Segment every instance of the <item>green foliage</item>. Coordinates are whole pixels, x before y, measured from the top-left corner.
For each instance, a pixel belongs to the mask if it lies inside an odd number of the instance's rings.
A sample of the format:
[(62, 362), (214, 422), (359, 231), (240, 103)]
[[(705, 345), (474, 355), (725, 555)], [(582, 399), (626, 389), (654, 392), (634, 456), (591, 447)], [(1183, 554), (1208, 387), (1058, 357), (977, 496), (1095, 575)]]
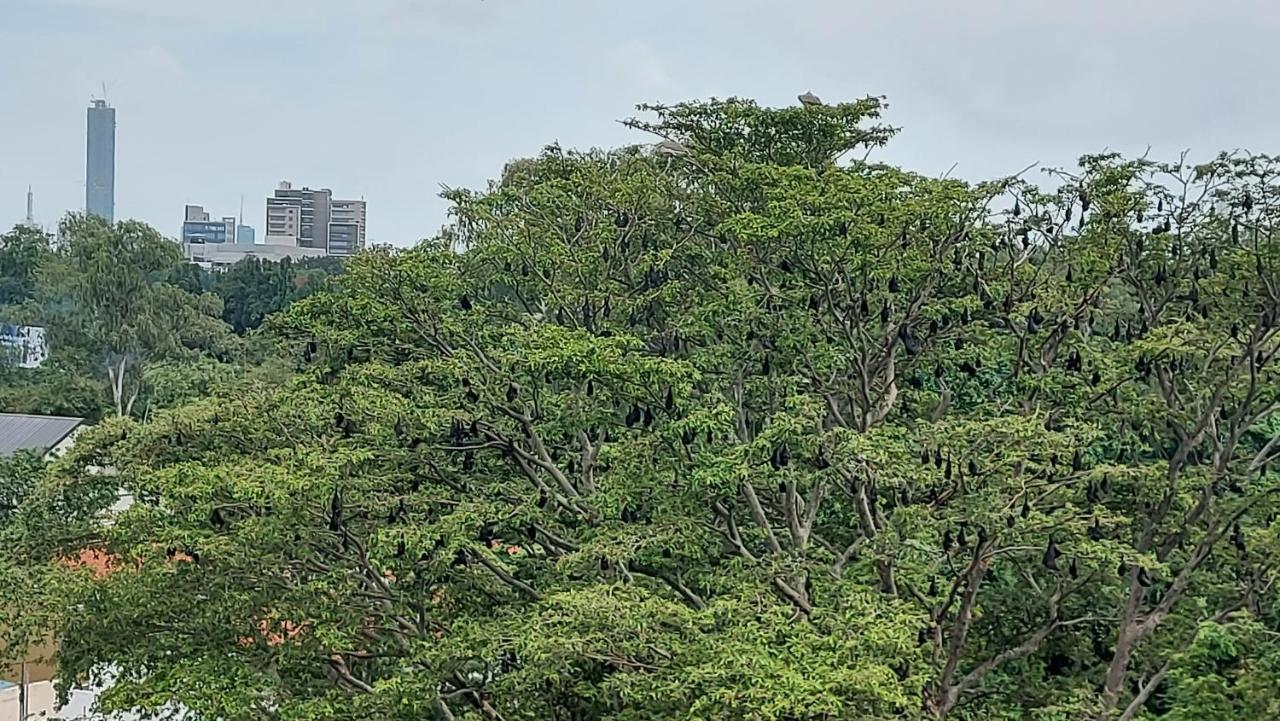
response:
[(46, 326), (53, 356), (41, 369), (16, 369), (0, 363), (0, 410), (98, 418), (106, 413), (141, 415), (213, 393), (219, 385), (266, 361), (277, 350), (264, 338), (237, 338), (227, 331), (242, 333), (257, 327), (265, 317), (327, 286), (329, 279), (343, 270), (339, 259), (326, 258), (276, 263), (247, 260), (224, 274), (212, 275), (181, 259), (174, 245), (150, 228), (139, 223), (106, 224), (102, 219), (70, 216), (63, 227), (64, 243), (52, 248), (49, 237), (23, 226), (0, 238), (0, 267), (5, 268), (9, 308), (3, 319)]
[[(27, 569), (90, 544), (112, 552), (121, 569), (104, 579), (72, 574), (54, 607), (66, 678), (117, 670), (107, 708), (187, 707), (197, 718), (566, 720), (1103, 719), (1272, 717), (1276, 708), (1276, 476), (1280, 294), (1276, 160), (1226, 155), (1200, 167), (1090, 155), (1046, 191), (1014, 178), (974, 186), (857, 159), (889, 138), (876, 100), (775, 111), (741, 99), (650, 108), (656, 119), (631, 124), (679, 146), (570, 153), (555, 146), (516, 164), (484, 192), (450, 191), (457, 222), (440, 238), (408, 251), (363, 253), (324, 291), (299, 300), (266, 324), (302, 369), (286, 381), (251, 376), (142, 424), (121, 420), (95, 430), (32, 494), (12, 526)], [(99, 520), (121, 486), (139, 502), (108, 525)], [(191, 378), (176, 376), (174, 398), (200, 395)], [(229, 284), (253, 287), (263, 270), (246, 267)]]
[(158, 409), (171, 408), (213, 395), (223, 388), (232, 384), (243, 370), (237, 365), (219, 362), (211, 358), (203, 357), (192, 361), (183, 362), (163, 361), (148, 366), (143, 373), (144, 393), (140, 402), (143, 409)]
[(33, 487), (43, 467), (39, 454), (23, 452), (10, 456), (0, 456), (0, 528), (4, 527)]
[(184, 263), (176, 246), (145, 225), (132, 221), (110, 224), (95, 216), (69, 216), (61, 230), (66, 243), (40, 264), (36, 272), (36, 295), (22, 307), (21, 318), (45, 327), (55, 360), (84, 363), (94, 376), (105, 379), (116, 415), (129, 415), (143, 387), (143, 371), (149, 363), (159, 360), (193, 359), (204, 352), (222, 360), (233, 359), (240, 349), (219, 319), (223, 308), (217, 297), (207, 293), (196, 295), (166, 281), (182, 281)]
[(1273, 628), (1253, 620), (1242, 620), (1231, 624), (1206, 623), (1197, 629), (1193, 640), (1186, 649), (1174, 656), (1167, 690), (1157, 699), (1159, 716), (1174, 721), (1227, 721), (1231, 719), (1272, 718), (1280, 714), (1280, 648)]
[(56, 356), (37, 369), (0, 368), (0, 412), (69, 416), (96, 420), (110, 407), (111, 397), (107, 385), (99, 379), (84, 372), (81, 365)]
[(51, 238), (44, 232), (34, 227), (18, 225), (8, 233), (0, 235), (0, 308), (25, 302), (34, 295), (36, 268), (52, 254)]
[(224, 308), (222, 317), (239, 335), (259, 327), (268, 316), (281, 310), (294, 301), (324, 288), (329, 277), (342, 271), (340, 259), (334, 258), (307, 259), (299, 262), (293, 262), (287, 259), (279, 262), (265, 261), (255, 258), (247, 258), (216, 276), (213, 292), (223, 299)]

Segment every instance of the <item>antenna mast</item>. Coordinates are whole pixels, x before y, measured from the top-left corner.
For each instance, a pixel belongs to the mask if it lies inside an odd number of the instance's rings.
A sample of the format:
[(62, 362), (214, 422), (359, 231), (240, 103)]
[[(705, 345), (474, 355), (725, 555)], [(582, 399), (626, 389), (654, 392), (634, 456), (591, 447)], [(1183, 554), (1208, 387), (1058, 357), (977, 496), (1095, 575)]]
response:
[(27, 194), (26, 209), (26, 224), (34, 228), (35, 224), (33, 210), (34, 206), (33, 197), (33, 192), (31, 186), (29, 185)]

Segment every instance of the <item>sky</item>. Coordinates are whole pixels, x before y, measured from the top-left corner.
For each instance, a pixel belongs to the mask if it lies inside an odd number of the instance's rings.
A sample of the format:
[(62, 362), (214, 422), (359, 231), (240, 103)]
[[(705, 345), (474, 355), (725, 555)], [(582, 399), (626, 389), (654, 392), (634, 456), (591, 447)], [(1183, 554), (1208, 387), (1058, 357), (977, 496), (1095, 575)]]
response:
[(240, 213), (262, 234), (265, 199), (280, 180), (334, 190), (336, 197), (367, 199), (369, 241), (405, 246), (434, 234), (448, 218), (441, 187), (483, 187), (510, 159), (528, 156), (554, 140), (568, 147), (609, 147), (648, 140), (616, 121), (636, 115), (635, 104), (739, 95), (770, 105), (794, 104), (797, 94), (811, 90), (830, 102), (880, 94), (888, 97), (887, 121), (903, 130), (877, 157), (924, 173), (978, 180), (1015, 173), (1032, 164), (1063, 167), (1081, 155), (1106, 149), (1170, 159), (1186, 148), (1198, 158), (1233, 149), (1280, 153), (1280, 3), (1271, 0), (331, 0), (0, 0), (0, 229), (23, 221), (28, 184), (35, 190), (36, 222), (53, 228), (64, 212), (83, 208), (85, 107), (103, 92), (118, 112), (116, 217), (144, 220), (171, 237), (179, 233), (185, 203), (202, 205), (215, 217)]

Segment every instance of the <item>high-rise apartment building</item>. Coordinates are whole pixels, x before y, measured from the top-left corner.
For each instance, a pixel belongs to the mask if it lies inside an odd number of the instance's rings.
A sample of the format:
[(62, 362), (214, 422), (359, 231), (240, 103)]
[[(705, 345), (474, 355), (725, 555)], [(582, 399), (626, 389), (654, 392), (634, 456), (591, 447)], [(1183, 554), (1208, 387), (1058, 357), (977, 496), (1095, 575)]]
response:
[(291, 242), (300, 247), (324, 250), (327, 255), (347, 256), (354, 254), (364, 247), (365, 239), (366, 207), (365, 201), (335, 200), (330, 189), (295, 188), (287, 181), (281, 182), (266, 204), (266, 243)]
[(330, 217), (328, 233), (328, 254), (333, 255), (352, 255), (365, 246), (366, 202), (362, 200), (333, 200), (330, 205)]
[(287, 181), (281, 181), (273, 195), (266, 200), (266, 237), (271, 238), (293, 238), (297, 246), (324, 249), (327, 245), (327, 237), (323, 232), (316, 234), (317, 217), (321, 228), (327, 228), (329, 208), (332, 193), (328, 190), (296, 189)]
[(86, 175), (86, 193), (85, 210), (87, 214), (97, 215), (110, 222), (114, 222), (115, 148), (116, 124), (115, 110), (103, 100), (93, 100), (87, 112)]

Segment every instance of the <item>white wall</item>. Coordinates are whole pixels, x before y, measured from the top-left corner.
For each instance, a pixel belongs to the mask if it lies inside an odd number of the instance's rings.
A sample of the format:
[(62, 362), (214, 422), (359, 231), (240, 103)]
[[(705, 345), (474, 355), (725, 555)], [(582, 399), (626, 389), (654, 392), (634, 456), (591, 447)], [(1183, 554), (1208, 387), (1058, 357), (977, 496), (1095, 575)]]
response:
[[(28, 684), (27, 721), (53, 720), (72, 721), (135, 721), (140, 717), (134, 713), (101, 714), (94, 707), (101, 689), (76, 688), (71, 691), (66, 705), (60, 708), (56, 707), (56, 693), (53, 680)], [(19, 688), (15, 685), (0, 688), (0, 721), (19, 721)]]
[(45, 328), (30, 326), (6, 326), (10, 332), (0, 331), (0, 349), (14, 354), (13, 362), (17, 367), (26, 368), (38, 368), (48, 359), (49, 349)]
[[(56, 697), (52, 681), (44, 681), (28, 684), (28, 690), (27, 707), (28, 719), (51, 719), (55, 717)], [(20, 688), (16, 685), (0, 688), (0, 721), (18, 721), (20, 709)]]
[[(51, 460), (62, 457), (72, 448), (78, 435), (82, 432), (86, 426), (82, 425), (77, 427), (65, 438), (45, 454), (44, 459)], [(1, 716), (0, 721), (4, 721)]]

